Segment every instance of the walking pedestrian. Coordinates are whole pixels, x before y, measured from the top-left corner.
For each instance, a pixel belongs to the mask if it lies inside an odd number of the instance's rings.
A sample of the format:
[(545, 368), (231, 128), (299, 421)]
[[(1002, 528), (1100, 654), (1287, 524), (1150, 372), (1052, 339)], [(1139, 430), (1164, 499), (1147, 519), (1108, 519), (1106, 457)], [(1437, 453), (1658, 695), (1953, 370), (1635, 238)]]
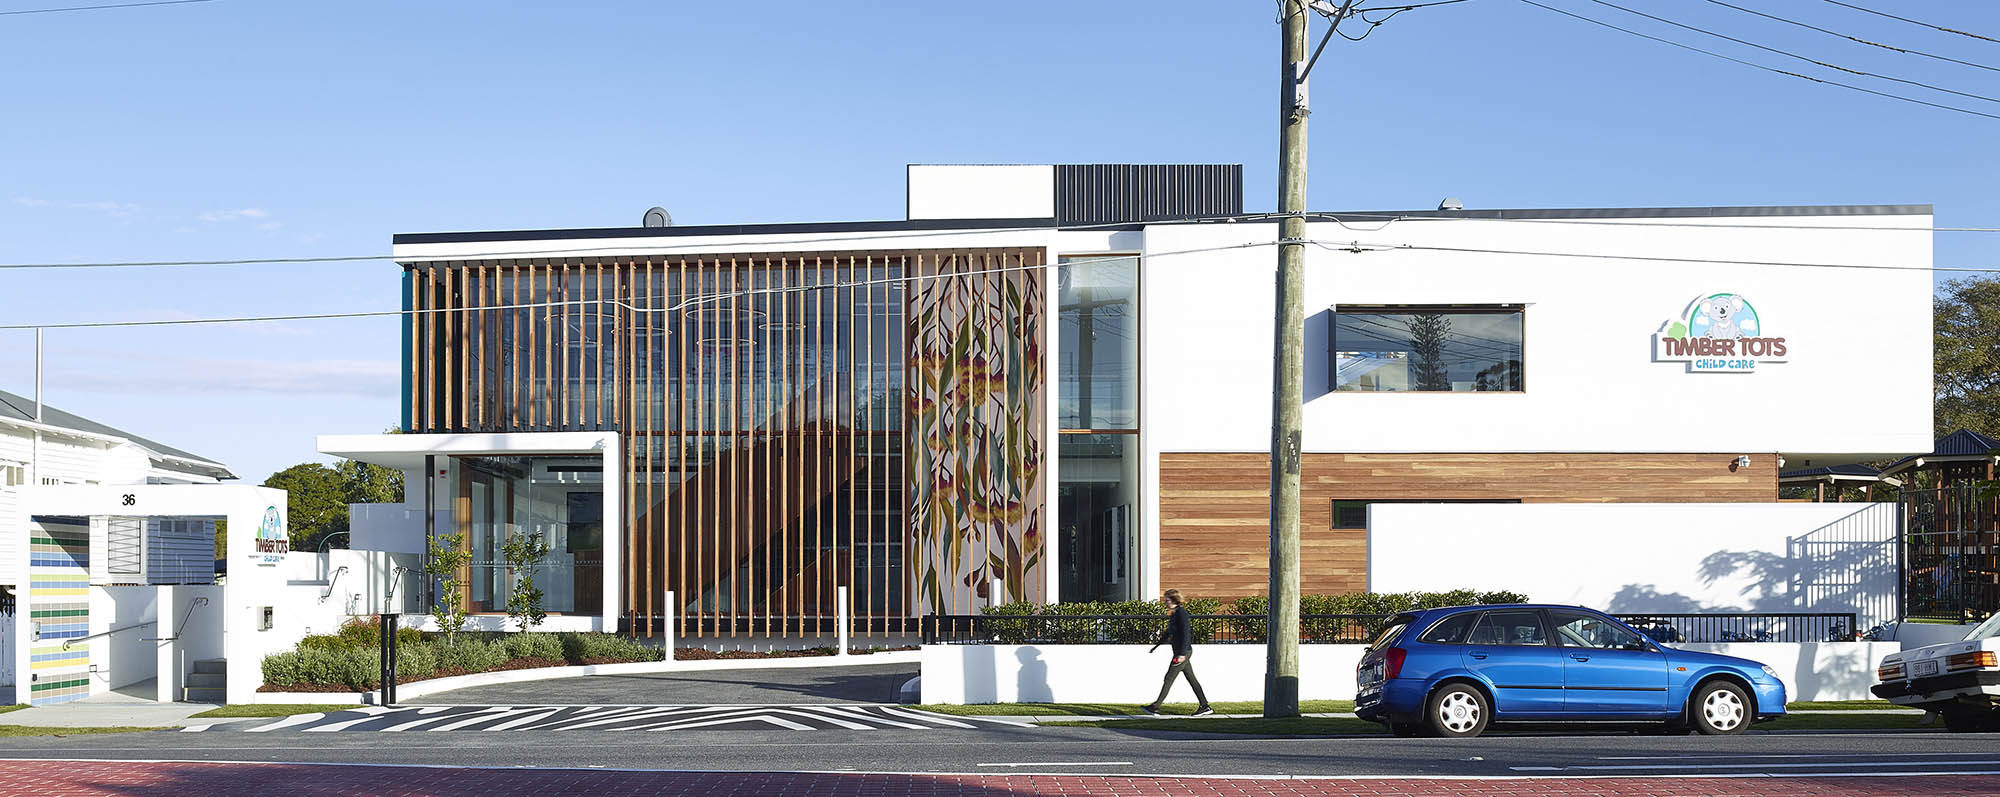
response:
[(1177, 676), (1184, 675), (1199, 701), (1194, 716), (1202, 716), (1214, 713), (1191, 666), (1191, 631), (1190, 614), (1183, 604), (1182, 596), (1177, 589), (1167, 589), (1162, 597), (1170, 611), (1167, 625), (1148, 653), (1155, 651), (1162, 644), (1170, 644), (1173, 657), (1165, 675), (1159, 695), (1153, 702), (1142, 707), (1148, 714), (1158, 714), (1172, 687)]

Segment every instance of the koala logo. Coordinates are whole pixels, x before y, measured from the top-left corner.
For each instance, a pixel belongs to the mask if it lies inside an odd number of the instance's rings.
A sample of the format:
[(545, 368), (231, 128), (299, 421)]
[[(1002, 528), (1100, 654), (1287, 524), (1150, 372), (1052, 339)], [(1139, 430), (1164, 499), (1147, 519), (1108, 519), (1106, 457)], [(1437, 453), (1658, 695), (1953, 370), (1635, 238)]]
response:
[(1744, 310), (1744, 300), (1740, 295), (1730, 294), (1723, 294), (1702, 300), (1697, 304), (1698, 314), (1705, 316), (1709, 321), (1709, 325), (1703, 337), (1711, 339), (1738, 339), (1743, 337), (1743, 331), (1739, 326), (1737, 316)]

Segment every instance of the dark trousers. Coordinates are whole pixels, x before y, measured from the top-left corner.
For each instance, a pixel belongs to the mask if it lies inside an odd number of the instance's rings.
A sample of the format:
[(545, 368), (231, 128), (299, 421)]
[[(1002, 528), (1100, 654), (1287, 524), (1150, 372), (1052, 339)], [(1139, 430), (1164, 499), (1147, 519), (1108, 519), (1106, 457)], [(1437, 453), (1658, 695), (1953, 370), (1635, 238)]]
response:
[(1191, 655), (1181, 658), (1179, 662), (1171, 664), (1166, 672), (1161, 690), (1153, 705), (1160, 705), (1166, 700), (1177, 676), (1185, 675), (1187, 681), (1194, 691), (1200, 705), (1207, 705), (1205, 694), (1191, 666)]

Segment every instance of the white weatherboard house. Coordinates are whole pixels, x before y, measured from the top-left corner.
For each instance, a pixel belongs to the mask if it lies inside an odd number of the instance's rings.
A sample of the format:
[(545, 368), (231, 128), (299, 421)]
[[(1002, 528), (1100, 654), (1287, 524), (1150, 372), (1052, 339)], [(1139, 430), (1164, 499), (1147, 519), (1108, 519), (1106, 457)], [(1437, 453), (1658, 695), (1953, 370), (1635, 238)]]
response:
[[(322, 436), (321, 451), (405, 469), (410, 502), (356, 516), (356, 544), (415, 553), (428, 533), (455, 536), (474, 558), (465, 597), (476, 612), (497, 613), (509, 577), (494, 551), (523, 528), (556, 540), (559, 626), (771, 641), (832, 636), (836, 589), (852, 591), (856, 634), (913, 635), (923, 615), (971, 613), (998, 602), (1146, 598), (1167, 587), (1223, 600), (1264, 592), (1276, 224), (1270, 215), (1243, 214), (1240, 166), (910, 166), (906, 219), (886, 221), (416, 233), (395, 236), (407, 308), (402, 435)], [(1931, 433), (1929, 205), (1842, 205), (1327, 212), (1308, 216), (1302, 559), (1306, 591), (1504, 589), (1626, 613), (1705, 610), (1857, 612), (1865, 625), (1895, 618), (1894, 505), (1779, 503), (1778, 473), (1927, 451)]]
[[(379, 610), (394, 566), (385, 555), (348, 552), (288, 553), (285, 492), (237, 483), (226, 465), (9, 393), (0, 392), (0, 584), (7, 592), (0, 624), (0, 691), (11, 693), (10, 702), (49, 705), (116, 691), (137, 699), (248, 702), (261, 682), (258, 664), (264, 654), (290, 646), (307, 632), (331, 630), (347, 617)], [(219, 584), (214, 539), (220, 521), (227, 521), (227, 577)]]

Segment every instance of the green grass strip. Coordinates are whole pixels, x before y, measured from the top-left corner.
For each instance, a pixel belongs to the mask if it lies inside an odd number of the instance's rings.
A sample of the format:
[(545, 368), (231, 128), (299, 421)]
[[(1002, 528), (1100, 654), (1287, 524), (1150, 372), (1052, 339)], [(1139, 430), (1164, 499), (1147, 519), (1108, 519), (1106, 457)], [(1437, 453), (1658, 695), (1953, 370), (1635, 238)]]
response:
[(232, 704), (191, 715), (190, 718), (273, 718), (312, 713), (333, 712), (358, 708), (359, 704)]
[(1126, 730), (1142, 730), (1199, 733), (1247, 734), (1276, 736), (1305, 735), (1385, 734), (1385, 728), (1377, 723), (1351, 718), (1298, 717), (1281, 719), (1247, 718), (1197, 719), (1189, 718), (1149, 718), (1145, 719), (1068, 721), (1039, 723), (1045, 727), (1093, 727)]
[(1788, 703), (1786, 707), (1788, 711), (1838, 710), (1842, 711), (1861, 710), (1906, 710), (1908, 706), (1900, 706), (1885, 700), (1851, 700), (1847, 701), (1825, 701)]
[(22, 710), (32, 707), (28, 704), (14, 704), (12, 705), (0, 706), (0, 713), (6, 713), (14, 711)]
[(118, 726), (110, 727), (53, 727), (10, 725), (0, 725), (0, 737), (64, 736), (121, 733), (167, 730), (161, 727)]

